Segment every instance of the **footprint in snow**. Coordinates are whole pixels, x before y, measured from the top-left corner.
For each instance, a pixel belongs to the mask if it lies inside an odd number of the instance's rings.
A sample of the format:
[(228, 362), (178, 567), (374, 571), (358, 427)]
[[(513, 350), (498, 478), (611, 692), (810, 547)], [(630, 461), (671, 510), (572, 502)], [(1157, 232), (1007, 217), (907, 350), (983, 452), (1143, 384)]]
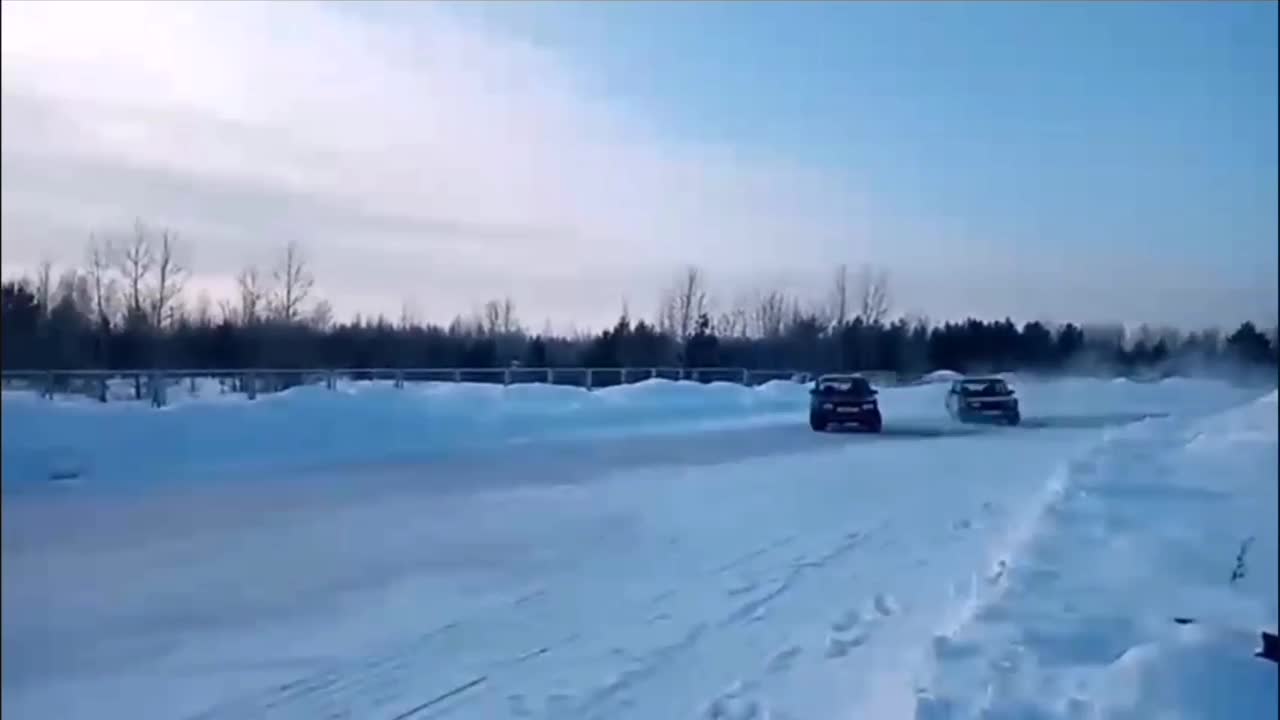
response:
[(841, 633), (848, 632), (861, 623), (862, 619), (861, 614), (855, 609), (849, 609), (842, 616), (832, 623), (831, 628), (834, 632)]
[(769, 716), (767, 708), (759, 701), (746, 695), (746, 689), (740, 684), (736, 684), (728, 690), (708, 703), (703, 716), (706, 720), (763, 720)]
[(861, 613), (855, 609), (850, 609), (830, 625), (832, 633), (828, 636), (824, 654), (827, 659), (835, 659), (847, 656), (849, 652), (864, 644), (869, 638), (869, 630), (864, 627), (864, 619)]
[(883, 617), (888, 617), (897, 613), (899, 609), (895, 599), (890, 595), (883, 593), (877, 593), (874, 598), (873, 605), (876, 612)]
[(518, 694), (508, 695), (508, 706), (510, 714), (515, 717), (530, 717), (532, 712), (524, 695)]
[(828, 637), (825, 653), (825, 657), (829, 659), (835, 659), (842, 658), (848, 655), (850, 651), (864, 644), (869, 639), (869, 635), (865, 631), (855, 633), (848, 637), (843, 637), (836, 635), (832, 635)]
[(568, 714), (572, 709), (574, 697), (570, 695), (562, 693), (556, 693), (546, 697), (545, 704), (547, 714), (558, 717)]
[(992, 571), (987, 577), (988, 584), (995, 585), (999, 583), (1004, 577), (1008, 569), (1008, 562), (1002, 558), (996, 564)]
[(767, 667), (767, 671), (771, 674), (775, 674), (785, 672), (791, 668), (795, 661), (802, 651), (801, 647), (794, 645), (785, 648), (776, 653), (769, 661)]

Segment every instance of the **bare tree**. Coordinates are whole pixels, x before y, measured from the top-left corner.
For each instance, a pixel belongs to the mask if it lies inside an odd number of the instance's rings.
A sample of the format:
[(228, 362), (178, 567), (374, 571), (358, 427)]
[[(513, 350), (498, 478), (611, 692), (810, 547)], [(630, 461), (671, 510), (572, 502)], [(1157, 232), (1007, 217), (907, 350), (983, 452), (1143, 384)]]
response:
[(715, 326), (716, 334), (722, 337), (746, 337), (749, 325), (747, 310), (739, 305), (736, 305), (719, 314)]
[(818, 323), (824, 331), (828, 331), (838, 326), (836, 321), (838, 308), (831, 307), (829, 303), (822, 299), (806, 302), (807, 310), (801, 311), (799, 302), (796, 303), (796, 311), (810, 320)]
[(702, 272), (695, 266), (688, 266), (673, 285), (664, 295), (660, 303), (659, 328), (682, 341), (687, 340), (693, 332), (695, 324), (700, 316), (708, 311), (708, 295)]
[(448, 333), (456, 335), (485, 335), (488, 331), (488, 324), (484, 311), (474, 310), (466, 315), (456, 315), (448, 327)]
[(59, 277), (51, 297), (51, 301), (55, 306), (68, 300), (77, 312), (87, 317), (91, 315), (93, 305), (92, 294), (88, 277), (75, 269), (71, 268), (63, 272)]
[(420, 319), (416, 302), (407, 299), (402, 302), (399, 324), (400, 328), (405, 330), (420, 326)]
[(36, 288), (36, 299), (43, 316), (47, 317), (51, 310), (53, 291), (52, 262), (46, 259), (41, 261), (37, 269)]
[(510, 296), (505, 296), (500, 304), (499, 323), (500, 331), (505, 335), (512, 335), (517, 333), (520, 329), (519, 323), (516, 314), (516, 307), (514, 301)]
[(509, 296), (500, 300), (496, 299), (488, 301), (482, 307), (474, 323), (480, 327), (482, 333), (492, 336), (517, 334), (521, 329), (516, 314), (516, 304)]
[(838, 328), (844, 326), (849, 318), (849, 305), (848, 272), (847, 265), (842, 264), (836, 269), (833, 285), (830, 311), (833, 325)]
[(218, 303), (219, 318), (222, 323), (234, 323), (242, 317), (240, 311), (232, 301), (225, 299), (220, 299)]
[(111, 317), (115, 286), (114, 280), (110, 274), (115, 254), (110, 240), (100, 240), (91, 234), (87, 252), (87, 271), (93, 295), (93, 301), (96, 323)]
[(157, 327), (162, 327), (174, 320), (174, 303), (183, 290), (188, 271), (178, 261), (177, 233), (163, 228), (160, 232), (159, 247), (155, 262), (156, 283), (151, 300), (153, 320)]
[(319, 300), (312, 308), (308, 316), (307, 321), (308, 325), (313, 328), (320, 331), (326, 330), (332, 325), (333, 317), (332, 307), (328, 300)]
[(165, 311), (168, 323), (172, 326), (188, 322), (191, 318), (189, 312), (188, 304), (185, 298), (179, 295), (170, 302)]
[(485, 334), (493, 336), (498, 334), (501, 322), (501, 304), (496, 300), (490, 300), (485, 303), (481, 312), (481, 319), (480, 323)]
[(788, 300), (784, 294), (776, 290), (760, 294), (757, 299), (751, 311), (750, 316), (752, 331), (757, 337), (768, 338), (776, 338), (782, 335), (785, 328), (789, 306)]
[(202, 328), (209, 328), (212, 324), (212, 302), (210, 296), (206, 290), (202, 290), (197, 294), (193, 314), (193, 319), (195, 324)]
[(277, 317), (286, 322), (293, 322), (300, 317), (302, 305), (306, 300), (314, 284), (314, 278), (309, 270), (305, 256), (300, 246), (295, 242), (290, 242), (286, 247), (280, 263), (273, 275), (277, 289), (274, 301), (274, 309)]
[(865, 324), (872, 325), (882, 323), (888, 315), (891, 300), (890, 296), (888, 274), (886, 270), (876, 270), (869, 266), (864, 266), (859, 275), (859, 316)]
[(256, 267), (250, 266), (242, 270), (236, 278), (239, 297), (239, 308), (238, 315), (241, 324), (247, 326), (256, 324), (261, 318), (262, 312), (262, 306), (268, 295), (267, 290)]
[(118, 255), (118, 267), (124, 281), (128, 312), (138, 317), (146, 317), (145, 285), (154, 263), (154, 250), (147, 229), (139, 219), (135, 224), (134, 234)]

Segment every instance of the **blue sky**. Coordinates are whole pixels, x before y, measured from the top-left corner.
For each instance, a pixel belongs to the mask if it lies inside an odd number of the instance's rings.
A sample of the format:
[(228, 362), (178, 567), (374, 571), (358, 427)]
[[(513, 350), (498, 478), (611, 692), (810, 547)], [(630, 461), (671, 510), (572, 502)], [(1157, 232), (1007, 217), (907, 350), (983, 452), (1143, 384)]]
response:
[[(251, 4), (117, 7), (93, 19), (90, 4), (70, 11), (5, 5), (5, 80), (5, 125), (5, 269), (29, 267), (42, 255), (77, 257), (87, 230), (121, 226), (138, 213), (187, 230), (200, 257), (198, 280), (217, 295), (241, 264), (270, 262), (259, 236), (296, 238), (312, 246), (321, 286), (341, 312), (394, 312), (407, 303), (435, 320), (496, 295), (514, 294), (527, 322), (602, 324), (623, 302), (644, 309), (682, 264), (704, 266), (721, 307), (776, 286), (818, 302), (834, 262), (883, 265), (894, 277), (896, 311), (944, 318), (969, 314), (1033, 319), (1202, 324), (1275, 320), (1277, 272), (1277, 3), (795, 3), (491, 3)], [(133, 42), (124, 21), (166, 30), (169, 46)], [(76, 125), (77, 148), (50, 134), (51, 118)], [(113, 179), (68, 193), (68, 182), (96, 174)]]
[(468, 3), (455, 10), (577, 56), (600, 90), (658, 119), (664, 130), (709, 143), (764, 148), (863, 181), (881, 204), (903, 215), (942, 215), (1050, 254), (1099, 253), (1170, 254), (1240, 273), (1242, 280), (1275, 275), (1277, 238), (1277, 3), (842, 3), (700, 2), (574, 3)]

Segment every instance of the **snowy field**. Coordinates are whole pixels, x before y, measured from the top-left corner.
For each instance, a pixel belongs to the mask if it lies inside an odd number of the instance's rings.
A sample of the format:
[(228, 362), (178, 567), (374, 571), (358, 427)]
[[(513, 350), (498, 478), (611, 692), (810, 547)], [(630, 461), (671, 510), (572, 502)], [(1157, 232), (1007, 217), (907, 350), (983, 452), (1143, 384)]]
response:
[(756, 388), (657, 381), (593, 392), (557, 387), (448, 385), (301, 388), (255, 400), (206, 394), (163, 408), (3, 395), (3, 715), (7, 718), (742, 718), (1275, 718), (1277, 666), (1251, 656), (1260, 630), (1277, 624), (1277, 409), (1275, 392), (1192, 380), (1019, 382), (1025, 424), (1017, 428), (955, 425), (944, 416), (942, 384), (882, 390), (884, 435), (810, 432), (804, 386), (779, 382)]

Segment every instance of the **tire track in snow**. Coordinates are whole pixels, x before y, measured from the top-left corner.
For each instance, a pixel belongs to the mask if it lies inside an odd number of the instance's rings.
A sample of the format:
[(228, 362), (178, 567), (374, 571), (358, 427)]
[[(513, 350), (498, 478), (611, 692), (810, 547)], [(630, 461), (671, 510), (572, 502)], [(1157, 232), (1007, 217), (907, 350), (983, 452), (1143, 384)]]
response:
[[(861, 531), (847, 531), (835, 545), (816, 557), (795, 559), (786, 565), (782, 577), (763, 593), (737, 605), (711, 623), (699, 621), (676, 642), (662, 646), (642, 656), (634, 667), (627, 669), (601, 687), (588, 693), (572, 712), (572, 717), (609, 718), (626, 711), (626, 694), (640, 683), (664, 672), (679, 672), (679, 663), (695, 653), (703, 642), (714, 636), (742, 632), (761, 619), (768, 608), (782, 600), (809, 576), (831, 570), (867, 541), (870, 535)], [(731, 691), (715, 695), (705, 708), (706, 716), (712, 718), (743, 718), (766, 717), (763, 702), (743, 695), (755, 686), (737, 683)], [(804, 650), (801, 645), (792, 644), (767, 656), (760, 665), (764, 674), (786, 673)], [(770, 545), (775, 548), (787, 543), (774, 542)]]
[(783, 578), (776, 582), (775, 586), (765, 593), (742, 604), (719, 623), (720, 628), (746, 620), (758, 620), (770, 604), (790, 590), (808, 571), (821, 569), (851, 552), (864, 541), (865, 537), (862, 533), (855, 531), (846, 534), (844, 540), (825, 554), (813, 560), (803, 560), (792, 564)]
[[(188, 717), (192, 720), (215, 720), (269, 717), (305, 718), (352, 717), (388, 714), (395, 705), (405, 703), (412, 694), (430, 694), (431, 690), (421, 687), (423, 677), (435, 679), (441, 672), (429, 662), (439, 656), (433, 646), (458, 638), (474, 627), (492, 631), (494, 621), (536, 625), (536, 619), (511, 616), (511, 608), (538, 615), (538, 606), (553, 606), (554, 594), (541, 587), (515, 597), (508, 605), (495, 606), (424, 633), (410, 643), (391, 646), (364, 657), (335, 662), (270, 689), (247, 693)], [(531, 649), (516, 655), (500, 655), (472, 665), (474, 677), (460, 677), (454, 685), (427, 682), (439, 688), (430, 699), (401, 712), (403, 717), (416, 717), (466, 700), (465, 695), (484, 686), (500, 686), (503, 675), (520, 665), (539, 660), (581, 637), (581, 631), (533, 643)], [(668, 659), (697, 642), (707, 625), (699, 622), (676, 641), (636, 658), (640, 666), (624, 671), (613, 691), (603, 688), (590, 695), (585, 707), (605, 702), (615, 693), (650, 675)], [(794, 542), (797, 536), (787, 535), (767, 542), (695, 576), (689, 584), (695, 591), (706, 587), (705, 582), (694, 580), (718, 577), (756, 561)], [(623, 607), (610, 623), (611, 627), (651, 623), (653, 615), (642, 607)], [(666, 601), (689, 592), (672, 589), (650, 599), (644, 606)]]

